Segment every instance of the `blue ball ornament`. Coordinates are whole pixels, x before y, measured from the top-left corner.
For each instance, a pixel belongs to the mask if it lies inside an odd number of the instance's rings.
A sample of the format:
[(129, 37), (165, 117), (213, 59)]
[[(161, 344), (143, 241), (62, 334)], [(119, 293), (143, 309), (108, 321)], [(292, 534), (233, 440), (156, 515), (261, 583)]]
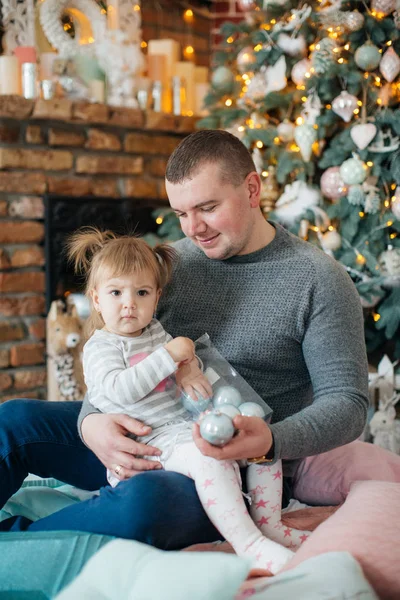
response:
[(240, 413), (244, 416), (252, 416), (264, 418), (265, 416), (265, 412), (262, 406), (254, 402), (245, 402), (239, 406)]
[(221, 411), (214, 410), (203, 417), (200, 422), (200, 435), (209, 443), (216, 446), (223, 446), (233, 437), (235, 429), (231, 418), (227, 415), (220, 412)]
[(185, 409), (189, 412), (193, 414), (198, 415), (202, 412), (206, 410), (211, 402), (211, 398), (205, 398), (200, 394), (196, 392), (197, 400), (192, 399), (191, 396), (184, 391), (182, 391), (181, 396), (181, 401)]
[(218, 410), (222, 413), (228, 415), (232, 420), (236, 416), (240, 415), (241, 414), (240, 410), (236, 406), (229, 404), (223, 404), (218, 407)]
[(238, 408), (243, 402), (242, 397), (240, 393), (235, 387), (226, 385), (227, 386), (222, 386), (217, 389), (214, 395), (213, 402), (215, 408), (219, 408), (221, 406), (225, 404), (229, 404), (234, 406)]

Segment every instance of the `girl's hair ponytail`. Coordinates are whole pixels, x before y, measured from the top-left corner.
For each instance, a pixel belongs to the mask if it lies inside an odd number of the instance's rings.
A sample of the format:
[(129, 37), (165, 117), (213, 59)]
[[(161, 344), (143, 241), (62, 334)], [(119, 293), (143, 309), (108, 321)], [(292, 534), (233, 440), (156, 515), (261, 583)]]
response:
[(153, 251), (157, 259), (160, 266), (160, 288), (162, 289), (166, 284), (169, 280), (171, 276), (174, 264), (178, 258), (178, 253), (170, 245), (166, 244), (160, 244), (154, 247)]
[(70, 235), (67, 240), (67, 252), (68, 260), (74, 264), (75, 273), (89, 273), (94, 255), (101, 251), (110, 240), (116, 239), (116, 235), (111, 230), (102, 231), (95, 227), (85, 227)]

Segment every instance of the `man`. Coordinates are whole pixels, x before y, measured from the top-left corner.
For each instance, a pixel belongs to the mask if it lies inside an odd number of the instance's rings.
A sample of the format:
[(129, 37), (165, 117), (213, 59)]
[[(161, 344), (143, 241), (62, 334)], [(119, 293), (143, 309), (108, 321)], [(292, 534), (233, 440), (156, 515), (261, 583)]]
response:
[[(327, 451), (356, 439), (364, 428), (367, 406), (367, 368), (361, 307), (354, 285), (340, 265), (315, 248), (264, 220), (259, 206), (260, 180), (247, 149), (235, 137), (224, 131), (201, 131), (186, 137), (172, 155), (167, 166), (166, 183), (170, 203), (179, 218), (186, 239), (176, 243), (181, 259), (160, 303), (158, 317), (172, 336), (185, 335), (195, 339), (207, 331), (217, 348), (275, 411), (271, 427), (257, 417), (236, 417), (237, 436), (221, 450), (208, 445), (194, 430), (195, 442), (204, 453), (217, 458), (246, 459), (268, 462), (281, 458), (285, 461), (285, 503), (290, 495), (292, 479), (298, 469), (298, 459)], [(79, 421), (83, 439), (94, 454), (80, 441), (75, 430), (80, 403), (46, 403), (31, 401), (12, 401), (0, 407), (0, 456), (1, 498), (3, 502), (19, 487), (27, 472), (54, 477), (90, 491), (106, 485), (106, 467), (113, 470), (123, 482), (114, 489), (105, 486), (97, 496), (33, 523), (21, 518), (8, 519), (1, 528), (11, 530), (75, 529), (135, 539), (170, 549), (219, 538), (201, 508), (191, 479), (159, 470), (160, 463), (143, 459), (143, 455), (158, 455), (157, 449), (140, 444), (140, 437), (149, 430), (125, 415), (89, 414), (92, 409), (85, 404)], [(138, 436), (136, 441), (125, 436), (130, 432)]]

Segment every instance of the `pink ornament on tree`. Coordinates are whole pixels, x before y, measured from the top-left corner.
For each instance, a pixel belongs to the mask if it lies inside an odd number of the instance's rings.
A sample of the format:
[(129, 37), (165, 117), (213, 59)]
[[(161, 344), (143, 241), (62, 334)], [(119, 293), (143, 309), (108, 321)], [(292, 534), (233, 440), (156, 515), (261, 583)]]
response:
[(328, 168), (321, 176), (320, 184), (321, 190), (323, 195), (333, 200), (337, 199), (346, 195), (348, 191), (348, 188), (344, 182), (340, 175), (340, 167), (337, 166)]
[(379, 65), (379, 69), (384, 78), (390, 83), (396, 78), (400, 71), (400, 58), (391, 46), (385, 53)]
[(335, 98), (332, 103), (332, 110), (346, 122), (348, 123), (351, 119), (357, 106), (358, 101), (356, 97), (343, 90), (340, 95)]

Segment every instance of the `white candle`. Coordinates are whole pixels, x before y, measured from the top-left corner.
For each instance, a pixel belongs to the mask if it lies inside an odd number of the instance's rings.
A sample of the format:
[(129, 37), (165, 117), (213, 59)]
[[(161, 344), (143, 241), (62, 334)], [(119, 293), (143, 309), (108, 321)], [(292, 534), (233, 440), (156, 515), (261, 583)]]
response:
[(171, 112), (172, 108), (171, 97), (171, 91), (172, 77), (175, 75), (174, 68), (175, 63), (179, 60), (181, 51), (179, 43), (171, 39), (162, 39), (158, 40), (149, 40), (148, 45), (148, 53), (149, 57), (153, 55), (166, 56), (163, 101), (163, 105), (162, 107), (164, 112)]
[(175, 63), (174, 74), (182, 78), (184, 82), (186, 93), (185, 114), (194, 114), (195, 108), (195, 89), (194, 72), (195, 66), (192, 62), (186, 61), (179, 61)]
[(204, 107), (204, 99), (209, 89), (209, 83), (195, 83), (195, 114), (201, 116), (207, 115), (208, 111)]
[(203, 66), (195, 66), (195, 83), (207, 83), (209, 79), (209, 70), (207, 67)]
[(120, 29), (120, 19), (119, 4), (119, 0), (107, 0), (107, 26), (109, 30), (116, 30)]
[(13, 56), (0, 56), (0, 90), (2, 95), (11, 94), (21, 94), (21, 74), (19, 61), (17, 57)]
[(104, 103), (105, 99), (105, 82), (101, 80), (90, 80), (89, 85), (90, 101), (98, 103)]
[(58, 54), (54, 52), (44, 52), (40, 54), (40, 79), (51, 79), (54, 77), (53, 68), (53, 63), (58, 58)]

